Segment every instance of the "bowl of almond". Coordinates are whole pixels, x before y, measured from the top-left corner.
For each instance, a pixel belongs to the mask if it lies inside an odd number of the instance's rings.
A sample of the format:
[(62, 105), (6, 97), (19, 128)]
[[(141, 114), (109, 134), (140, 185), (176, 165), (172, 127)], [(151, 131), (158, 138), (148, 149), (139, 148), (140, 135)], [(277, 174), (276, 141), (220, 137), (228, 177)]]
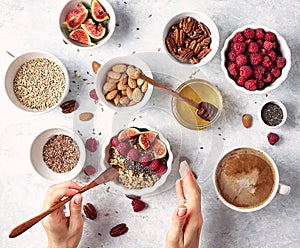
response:
[(130, 55), (128, 56), (117, 57), (108, 61), (98, 70), (96, 78), (96, 86), (95, 86), (97, 94), (103, 103), (104, 104), (111, 109), (122, 112), (133, 112), (144, 106), (149, 101), (154, 87), (136, 76), (140, 73), (144, 73), (147, 77), (153, 78), (151, 71), (147, 64), (136, 56), (134, 55)]
[(116, 166), (120, 166), (118, 178), (112, 182), (114, 188), (121, 193), (137, 195), (142, 195), (152, 193), (164, 184), (171, 171), (171, 167), (173, 160), (173, 155), (168, 140), (159, 132), (147, 126), (131, 126), (120, 131), (112, 136), (107, 142), (102, 151), (103, 161), (103, 169)]

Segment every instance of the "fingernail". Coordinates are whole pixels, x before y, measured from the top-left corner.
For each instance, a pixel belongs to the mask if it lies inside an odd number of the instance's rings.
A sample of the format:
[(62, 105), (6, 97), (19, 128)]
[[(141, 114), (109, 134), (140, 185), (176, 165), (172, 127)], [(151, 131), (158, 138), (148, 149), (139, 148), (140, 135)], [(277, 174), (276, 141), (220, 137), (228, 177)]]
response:
[(82, 203), (82, 196), (80, 195), (76, 195), (74, 201), (74, 203), (79, 205), (80, 204)]
[(182, 161), (180, 164), (180, 168), (179, 171), (181, 178), (184, 178), (187, 174), (189, 171), (190, 170), (187, 162), (186, 161)]
[(183, 207), (179, 207), (181, 208), (178, 208), (178, 210), (177, 214), (179, 217), (183, 217), (187, 212), (187, 208)]
[(70, 188), (69, 190), (75, 193), (79, 192), (78, 191), (77, 189)]
[(83, 187), (86, 185), (80, 182), (76, 181), (75, 182), (78, 186)]

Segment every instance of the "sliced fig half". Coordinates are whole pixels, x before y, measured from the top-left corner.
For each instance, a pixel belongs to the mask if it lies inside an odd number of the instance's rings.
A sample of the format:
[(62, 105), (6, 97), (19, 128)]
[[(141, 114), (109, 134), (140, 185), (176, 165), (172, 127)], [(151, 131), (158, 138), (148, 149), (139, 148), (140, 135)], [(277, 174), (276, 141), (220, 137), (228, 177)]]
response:
[(149, 149), (152, 143), (153, 143), (157, 136), (157, 133), (152, 131), (148, 131), (141, 133), (138, 140), (139, 144), (143, 150), (145, 150)]
[(88, 10), (81, 2), (76, 5), (76, 9), (70, 11), (67, 15), (64, 23), (63, 24), (67, 26), (68, 30), (74, 30), (78, 28), (86, 19), (88, 15)]
[(81, 43), (88, 45), (95, 45), (95, 44), (91, 42), (91, 39), (89, 35), (82, 29), (75, 29), (77, 30), (73, 30), (69, 35), (70, 38)]
[(160, 159), (164, 158), (167, 154), (167, 149), (164, 143), (159, 139), (155, 139), (154, 143), (153, 141), (152, 150), (153, 154), (155, 158), (156, 159)]
[(99, 40), (104, 37), (104, 36), (106, 32), (106, 28), (101, 25), (103, 24), (99, 23), (97, 26), (92, 19), (88, 19), (82, 24), (81, 25), (82, 29), (92, 38), (98, 41)]
[(104, 8), (100, 3), (98, 0), (92, 0), (91, 7), (91, 13), (94, 20), (98, 22), (102, 22), (109, 19), (109, 15), (108, 14)]
[(121, 142), (123, 142), (134, 137), (138, 136), (140, 133), (141, 132), (137, 129), (132, 127), (130, 128), (128, 128), (121, 131), (118, 136), (118, 140)]

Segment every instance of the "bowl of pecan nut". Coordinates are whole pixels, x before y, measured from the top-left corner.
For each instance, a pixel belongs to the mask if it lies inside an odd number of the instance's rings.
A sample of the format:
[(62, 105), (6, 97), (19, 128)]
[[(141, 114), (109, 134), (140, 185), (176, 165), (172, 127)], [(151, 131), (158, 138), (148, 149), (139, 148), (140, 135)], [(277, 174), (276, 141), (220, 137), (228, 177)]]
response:
[(47, 180), (53, 182), (61, 182), (74, 179), (81, 171), (85, 163), (86, 153), (85, 146), (81, 138), (71, 130), (65, 127), (57, 127), (59, 126), (46, 129), (37, 134), (32, 143), (30, 149), (30, 158), (33, 168), (38, 175)]
[(96, 91), (98, 96), (105, 105), (111, 109), (121, 112), (133, 112), (144, 106), (149, 101), (154, 87), (147, 82), (137, 77), (138, 74), (142, 72), (147, 76), (151, 78), (153, 77), (150, 69), (146, 63), (135, 55), (128, 55), (114, 58), (108, 61), (98, 70), (96, 78)]
[(284, 38), (274, 30), (261, 25), (246, 25), (234, 31), (226, 40), (221, 52), (221, 67), (228, 82), (230, 82), (234, 87), (236, 89), (247, 94), (264, 94), (275, 89), (287, 78), (291, 65), (291, 52)]
[(127, 194), (140, 195), (149, 194), (155, 191), (165, 183), (169, 174), (170, 174), (173, 160), (173, 155), (168, 140), (159, 132), (145, 125), (136, 127), (132, 126), (120, 131), (109, 139), (104, 147), (102, 152), (103, 160), (103, 169), (118, 165), (120, 168), (118, 178), (112, 182), (112, 186), (119, 192)]
[(63, 100), (69, 92), (69, 75), (67, 69), (59, 59), (53, 55), (44, 51), (35, 50), (31, 51), (28, 51), (18, 56), (12, 61), (7, 70), (5, 77), (5, 89), (8, 97), (12, 104), (20, 110), (33, 114), (40, 114), (48, 112), (52, 110), (61, 104)]
[(219, 34), (217, 26), (210, 17), (203, 13), (199, 12), (185, 12), (176, 15), (169, 20), (166, 25), (163, 32), (163, 45), (167, 54), (169, 55), (172, 60), (182, 65), (191, 66), (200, 66), (204, 65), (213, 59), (218, 50), (219, 44)]

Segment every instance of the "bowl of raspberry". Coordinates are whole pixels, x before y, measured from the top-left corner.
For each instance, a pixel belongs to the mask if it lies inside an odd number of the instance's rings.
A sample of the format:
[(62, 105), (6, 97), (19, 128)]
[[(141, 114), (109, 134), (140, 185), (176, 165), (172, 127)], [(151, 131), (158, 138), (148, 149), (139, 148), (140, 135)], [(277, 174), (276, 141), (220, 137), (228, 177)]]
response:
[(291, 65), (291, 52), (284, 38), (274, 30), (260, 25), (247, 25), (236, 30), (226, 39), (224, 46), (221, 52), (221, 67), (225, 75), (225, 78), (238, 90), (248, 94), (263, 94), (275, 89), (287, 78)]
[(137, 127), (129, 127), (122, 130), (113, 136), (107, 141), (107, 145), (103, 147), (102, 155), (103, 157), (102, 164), (103, 170), (112, 166), (119, 166), (119, 174), (118, 178), (111, 182), (111, 186), (118, 192), (125, 194), (131, 194), (139, 196), (152, 193), (164, 184), (171, 171), (171, 167), (173, 160), (173, 155), (168, 140), (159, 132), (149, 127), (143, 126)]

